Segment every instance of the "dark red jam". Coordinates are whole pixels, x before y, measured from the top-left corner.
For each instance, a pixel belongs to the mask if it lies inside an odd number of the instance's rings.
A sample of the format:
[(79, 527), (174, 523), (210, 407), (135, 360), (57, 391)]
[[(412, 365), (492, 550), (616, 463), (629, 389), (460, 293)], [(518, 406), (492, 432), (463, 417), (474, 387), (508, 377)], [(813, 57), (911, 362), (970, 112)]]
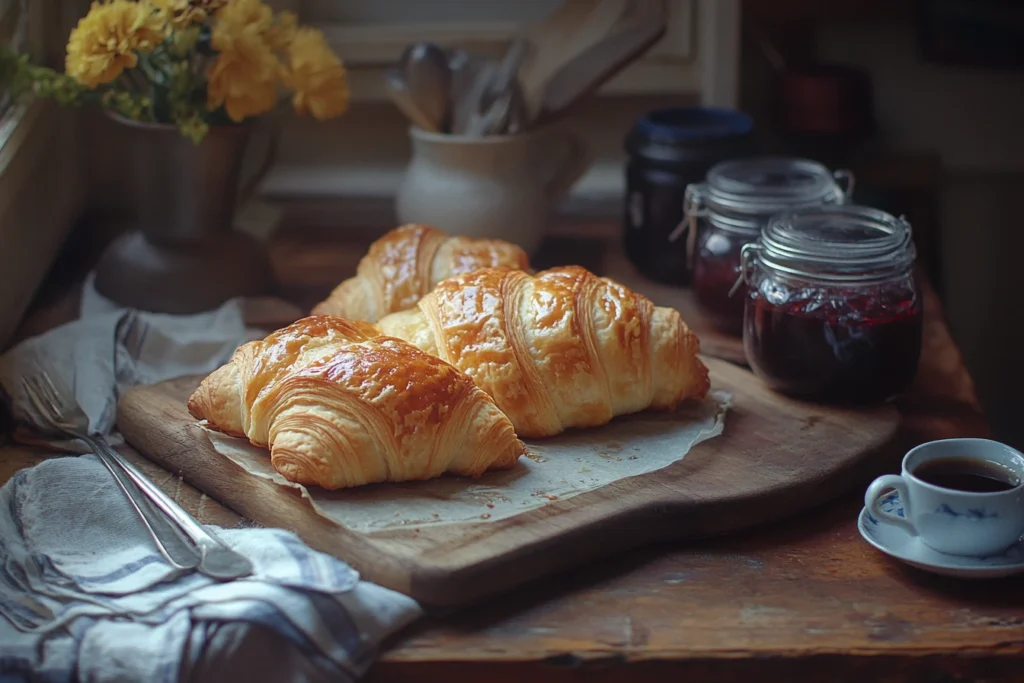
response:
[(740, 275), (740, 252), (743, 245), (757, 239), (756, 232), (748, 237), (742, 235), (719, 230), (711, 226), (706, 226), (707, 233), (701, 237), (694, 267), (692, 287), (700, 310), (705, 322), (720, 332), (738, 337), (742, 335), (745, 302), (747, 295), (746, 285), (742, 284), (729, 296)]
[(922, 338), (922, 310), (911, 280), (898, 285), (881, 285), (865, 292), (812, 289), (781, 297), (779, 288), (772, 291), (774, 302), (761, 291), (747, 297), (744, 342), (748, 361), (756, 374), (776, 391), (805, 399), (836, 403), (866, 403), (884, 400), (905, 391), (915, 379)]

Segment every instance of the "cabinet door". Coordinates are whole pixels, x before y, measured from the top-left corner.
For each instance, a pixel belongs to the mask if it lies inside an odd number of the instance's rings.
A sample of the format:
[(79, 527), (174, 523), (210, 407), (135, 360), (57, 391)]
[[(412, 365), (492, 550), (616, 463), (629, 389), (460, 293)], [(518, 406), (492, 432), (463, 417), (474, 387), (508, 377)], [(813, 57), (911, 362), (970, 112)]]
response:
[[(455, 47), (497, 56), (502, 54), (511, 37), (530, 23), (542, 20), (565, 2), (572, 3), (578, 0), (283, 0), (297, 3), (302, 20), (321, 27), (350, 70), (354, 101), (378, 101), (386, 99), (382, 76), (383, 70), (396, 62), (405, 46), (416, 41), (431, 41), (446, 48)], [(635, 4), (658, 7), (667, 19), (666, 35), (644, 55), (603, 86), (600, 93), (611, 95), (652, 94), (699, 94), (703, 85), (717, 82), (716, 73), (734, 67), (735, 59), (723, 59), (721, 54), (711, 55), (721, 43), (718, 35), (698, 33), (699, 22), (730, 13), (739, 0), (634, 0)], [(735, 31), (736, 27), (720, 20), (711, 21), (717, 31)], [(703, 68), (699, 61), (701, 54), (709, 54), (710, 60)], [(724, 80), (731, 83), (735, 78), (729, 74)], [(735, 43), (731, 36), (726, 36), (726, 43)]]

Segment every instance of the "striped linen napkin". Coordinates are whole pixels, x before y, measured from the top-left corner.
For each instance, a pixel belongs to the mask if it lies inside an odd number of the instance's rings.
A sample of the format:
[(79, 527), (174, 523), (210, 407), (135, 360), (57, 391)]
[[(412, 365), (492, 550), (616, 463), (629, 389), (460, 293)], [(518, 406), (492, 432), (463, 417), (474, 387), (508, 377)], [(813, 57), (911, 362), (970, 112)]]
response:
[(0, 490), (0, 672), (0, 680), (93, 681), (354, 681), (370, 666), (380, 642), (423, 614), (412, 599), (361, 579), (355, 571), (343, 562), (309, 548), (289, 531), (257, 528), (215, 530), (228, 544), (254, 561), (255, 571), (252, 577), (221, 583), (194, 572), (179, 572), (163, 561), (128, 503), (95, 455), (56, 458), (20, 472)]

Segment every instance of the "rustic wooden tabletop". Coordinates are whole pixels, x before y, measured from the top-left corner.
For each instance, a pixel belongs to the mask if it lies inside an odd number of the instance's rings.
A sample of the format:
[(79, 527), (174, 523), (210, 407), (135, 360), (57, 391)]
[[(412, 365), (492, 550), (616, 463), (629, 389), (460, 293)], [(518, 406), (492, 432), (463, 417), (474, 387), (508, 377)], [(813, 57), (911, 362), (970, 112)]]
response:
[[(1024, 582), (1019, 578), (970, 582), (931, 576), (888, 559), (862, 541), (854, 525), (867, 481), (850, 481), (850, 494), (788, 521), (722, 539), (648, 547), (521, 588), (478, 605), (425, 620), (393, 642), (368, 675), (369, 681), (534, 681), (753, 681), (1024, 680)], [(940, 302), (926, 282), (925, 346), (916, 386), (897, 403), (904, 418), (903, 447), (940, 437), (988, 435), (988, 426), (975, 395), (973, 384), (944, 320)], [(305, 310), (353, 269), (365, 246), (294, 232), (273, 241), (272, 254), (284, 295)], [(571, 260), (624, 280), (659, 303), (692, 312), (688, 291), (654, 285), (640, 278), (605, 239), (583, 232), (565, 238), (542, 254), (541, 260)], [(228, 526), (239, 524), (240, 518), (167, 472), (141, 460), (128, 449), (127, 454), (202, 521)], [(0, 450), (0, 482), (53, 454), (10, 443)], [(73, 309), (65, 300), (27, 320), (25, 333), (36, 332), (67, 318)], [(706, 350), (728, 356), (736, 351), (729, 341), (702, 334)], [(288, 307), (253, 309), (269, 323), (288, 314)], [(897, 471), (898, 458), (887, 469)]]

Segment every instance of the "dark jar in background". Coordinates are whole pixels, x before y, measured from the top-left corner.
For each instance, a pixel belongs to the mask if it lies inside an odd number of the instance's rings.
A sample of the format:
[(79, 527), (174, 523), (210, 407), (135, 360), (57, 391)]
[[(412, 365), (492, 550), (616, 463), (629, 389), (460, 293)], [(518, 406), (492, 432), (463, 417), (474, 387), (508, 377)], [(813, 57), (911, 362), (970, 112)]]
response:
[(838, 204), (846, 202), (854, 184), (852, 174), (844, 170), (833, 173), (823, 165), (810, 160), (785, 157), (764, 157), (732, 160), (711, 168), (704, 182), (691, 185), (687, 190), (684, 210), (689, 220), (688, 234), (692, 243), (694, 295), (704, 320), (717, 331), (738, 337), (742, 334), (745, 294), (742, 283), (737, 287), (740, 271), (740, 252), (744, 245), (756, 241), (771, 216), (782, 211), (823, 204)]
[(838, 403), (866, 403), (884, 400), (908, 389), (916, 374), (922, 342), (922, 305), (914, 275), (915, 249), (907, 221), (869, 207), (842, 204), (779, 214), (771, 219), (757, 242), (744, 247), (744, 278), (748, 284), (743, 337), (747, 359), (755, 373), (776, 391), (810, 400)]
[(655, 110), (637, 118), (624, 143), (630, 158), (626, 168), (626, 186), (624, 228), (624, 245), (628, 257), (641, 273), (656, 281), (677, 285), (687, 285), (691, 281), (686, 239), (669, 240), (683, 219), (683, 203), (687, 185), (701, 181), (711, 167), (722, 160), (752, 154), (753, 121), (749, 116), (735, 110), (693, 107)]

